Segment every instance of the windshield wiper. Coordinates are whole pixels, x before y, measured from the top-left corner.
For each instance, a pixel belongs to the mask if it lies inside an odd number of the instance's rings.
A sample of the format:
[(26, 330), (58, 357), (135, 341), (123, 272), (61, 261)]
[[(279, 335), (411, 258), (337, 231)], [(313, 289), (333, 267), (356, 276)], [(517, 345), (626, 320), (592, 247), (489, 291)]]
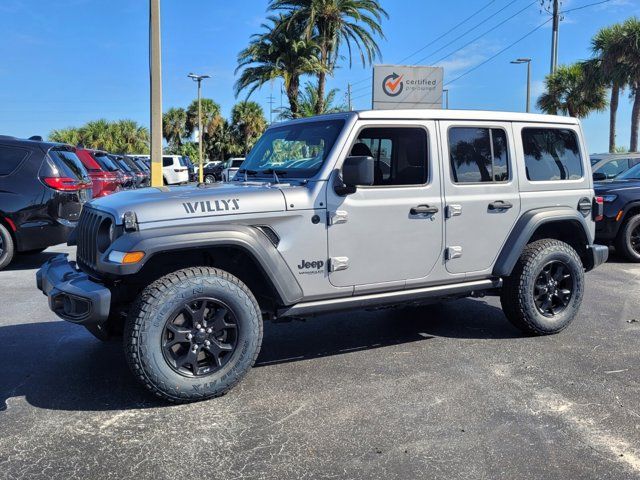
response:
[(258, 174), (259, 172), (255, 170), (248, 169), (244, 168), (246, 169), (239, 169), (237, 173), (240, 174), (244, 174), (244, 180), (245, 182), (249, 179), (246, 178), (249, 176), (254, 176)]
[(288, 172), (284, 170), (279, 170), (271, 168), (262, 171), (263, 174), (273, 174), (275, 184), (280, 183), (279, 180), (278, 175), (285, 176)]

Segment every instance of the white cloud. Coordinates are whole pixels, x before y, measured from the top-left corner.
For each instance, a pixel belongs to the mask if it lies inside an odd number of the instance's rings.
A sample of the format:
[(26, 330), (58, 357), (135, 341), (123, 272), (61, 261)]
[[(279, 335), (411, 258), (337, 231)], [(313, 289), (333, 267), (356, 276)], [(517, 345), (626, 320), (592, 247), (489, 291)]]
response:
[(475, 66), (486, 60), (490, 56), (499, 50), (501, 47), (493, 42), (483, 41), (478, 41), (464, 48), (445, 60), (436, 64), (436, 65), (444, 68), (445, 74), (450, 77)]

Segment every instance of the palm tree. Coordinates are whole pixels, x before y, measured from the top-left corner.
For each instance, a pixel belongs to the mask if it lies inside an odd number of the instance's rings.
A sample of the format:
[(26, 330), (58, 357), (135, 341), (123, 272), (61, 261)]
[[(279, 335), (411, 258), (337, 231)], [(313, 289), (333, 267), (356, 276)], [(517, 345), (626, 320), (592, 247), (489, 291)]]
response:
[(117, 153), (145, 153), (149, 148), (149, 144), (150, 136), (147, 128), (139, 125), (136, 121), (126, 119), (110, 123), (109, 128), (111, 148), (108, 150)]
[[(202, 130), (201, 135), (203, 143), (203, 151), (207, 153), (210, 149), (209, 144), (217, 129), (224, 120), (221, 115), (221, 110), (220, 105), (211, 99), (201, 98), (202, 122)], [(186, 123), (186, 129), (187, 135), (191, 135), (198, 129), (198, 100), (193, 100), (187, 109), (186, 114), (187, 118)]]
[[(298, 117), (309, 117), (317, 114), (316, 109), (318, 103), (317, 99), (318, 93), (317, 89), (310, 82), (306, 82), (304, 91), (300, 92), (298, 101), (299, 107)], [(335, 113), (337, 112), (346, 111), (348, 107), (344, 104), (340, 105), (334, 105), (335, 96), (338, 93), (338, 89), (331, 89), (328, 93), (323, 103), (323, 110), (321, 114)], [(285, 109), (280, 113), (279, 117), (283, 119), (290, 119), (295, 118), (290, 109)]]
[(638, 152), (638, 138), (640, 123), (640, 20), (635, 17), (631, 17), (622, 24), (623, 34), (623, 48), (624, 54), (622, 58), (621, 64), (629, 74), (629, 85), (631, 89), (634, 100), (632, 110), (630, 148), (631, 152)]
[(243, 148), (243, 154), (247, 154), (257, 139), (265, 130), (267, 124), (262, 107), (255, 102), (249, 101), (244, 101), (236, 104), (233, 108), (231, 114), (231, 122), (237, 134), (239, 141)]
[(114, 151), (113, 149), (112, 136), (110, 132), (110, 123), (105, 119), (98, 119), (98, 120), (87, 122), (84, 126), (80, 127), (80, 134), (81, 142), (87, 147), (110, 151)]
[(182, 108), (171, 108), (163, 114), (163, 122), (162, 126), (163, 130), (163, 136), (169, 145), (173, 148), (179, 148), (182, 144), (182, 140), (186, 135), (187, 112)]
[(595, 110), (600, 111), (605, 109), (607, 104), (605, 88), (597, 82), (593, 82), (589, 77), (588, 68), (584, 63), (576, 63), (571, 65), (558, 67), (556, 72), (547, 76), (545, 80), (546, 90), (539, 98), (537, 104), (538, 108), (548, 114), (567, 114), (572, 117), (583, 118)]
[(380, 25), (383, 18), (388, 18), (388, 14), (381, 6), (379, 0), (271, 0), (270, 9), (275, 10), (283, 10), (289, 14), (290, 18), (289, 22), (300, 23), (304, 25), (307, 40), (315, 39), (320, 49), (320, 60), (325, 69), (318, 72), (318, 92), (316, 113), (322, 112), (326, 86), (326, 75), (333, 73), (342, 46), (346, 45), (350, 67), (352, 63), (352, 54), (354, 49), (358, 50), (363, 66), (370, 64), (381, 54), (374, 37), (385, 38)]
[(235, 85), (236, 96), (243, 90), (248, 89), (247, 99), (257, 89), (266, 83), (282, 77), (289, 102), (291, 111), (295, 119), (298, 109), (297, 103), (301, 74), (318, 74), (323, 68), (318, 57), (319, 47), (314, 41), (304, 37), (303, 26), (299, 22), (291, 21), (290, 17), (280, 15), (268, 17), (269, 24), (262, 24), (263, 33), (253, 35), (248, 47), (241, 51), (238, 56), (238, 65), (236, 72), (243, 70)]
[(53, 130), (49, 135), (49, 140), (53, 142), (64, 143), (72, 145), (77, 145), (81, 143), (81, 138), (79, 129), (72, 127), (69, 128)]
[(624, 44), (625, 31), (622, 24), (617, 24), (601, 29), (593, 38), (591, 42), (593, 52), (599, 62), (599, 68), (602, 80), (605, 84), (611, 88), (610, 103), (610, 113), (609, 152), (613, 153), (616, 149), (616, 120), (620, 91), (629, 83), (629, 74), (628, 70), (622, 62), (626, 54)]

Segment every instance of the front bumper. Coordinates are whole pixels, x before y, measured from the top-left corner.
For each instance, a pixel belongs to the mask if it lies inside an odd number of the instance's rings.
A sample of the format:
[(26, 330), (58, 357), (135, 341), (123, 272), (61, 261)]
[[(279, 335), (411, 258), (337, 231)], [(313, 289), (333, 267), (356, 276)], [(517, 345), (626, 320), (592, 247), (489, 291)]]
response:
[(45, 262), (36, 274), (37, 287), (48, 297), (50, 309), (64, 320), (83, 325), (92, 331), (99, 330), (102, 325), (108, 319), (111, 301), (111, 293), (108, 288), (91, 280), (87, 274), (78, 270), (73, 262), (67, 261), (67, 254), (61, 254)]
[(609, 254), (609, 247), (605, 245), (594, 244), (589, 246), (587, 251), (588, 255), (588, 261), (587, 270), (591, 270), (596, 268), (607, 261)]

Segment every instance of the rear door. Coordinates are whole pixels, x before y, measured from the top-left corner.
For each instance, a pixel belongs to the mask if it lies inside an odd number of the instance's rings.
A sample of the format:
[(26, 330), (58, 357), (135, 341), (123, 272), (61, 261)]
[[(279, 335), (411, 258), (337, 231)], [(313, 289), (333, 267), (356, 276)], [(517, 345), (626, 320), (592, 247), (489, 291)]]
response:
[(517, 179), (514, 166), (515, 154), (511, 123), (507, 122), (489, 122), (443, 121), (440, 125), (444, 178), (445, 212), (445, 255), (447, 272), (455, 273), (483, 274), (489, 272), (502, 247), (519, 216), (521, 205)]

